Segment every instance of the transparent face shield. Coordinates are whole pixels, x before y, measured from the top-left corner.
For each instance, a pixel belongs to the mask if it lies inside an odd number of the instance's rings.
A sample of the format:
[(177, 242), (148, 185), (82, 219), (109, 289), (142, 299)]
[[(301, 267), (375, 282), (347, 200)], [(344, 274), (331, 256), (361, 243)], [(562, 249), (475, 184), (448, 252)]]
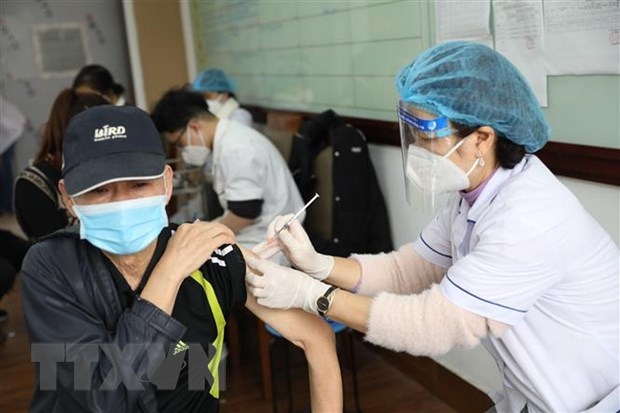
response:
[(452, 193), (459, 190), (466, 189), (469, 185), (467, 174), (447, 158), (465, 141), (455, 138), (448, 118), (444, 116), (434, 116), (418, 109), (404, 102), (398, 102), (398, 113), (407, 200), (411, 206), (420, 212), (429, 215), (435, 214), (446, 202)]

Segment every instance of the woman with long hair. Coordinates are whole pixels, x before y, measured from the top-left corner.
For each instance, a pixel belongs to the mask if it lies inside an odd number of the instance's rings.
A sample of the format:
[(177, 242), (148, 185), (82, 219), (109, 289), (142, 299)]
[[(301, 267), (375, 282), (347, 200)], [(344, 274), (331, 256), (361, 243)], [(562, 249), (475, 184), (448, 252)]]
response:
[(100, 95), (91, 93), (77, 93), (70, 89), (64, 89), (56, 98), (52, 106), (49, 117), (43, 131), (41, 145), (31, 165), (24, 170), (16, 180), (14, 191), (14, 207), (16, 216), (21, 228), (29, 239), (33, 240), (67, 226), (70, 220), (63, 205), (60, 201), (57, 186), (61, 176), (63, 142), (65, 130), (71, 118), (77, 114), (93, 106), (108, 104), (109, 102)]

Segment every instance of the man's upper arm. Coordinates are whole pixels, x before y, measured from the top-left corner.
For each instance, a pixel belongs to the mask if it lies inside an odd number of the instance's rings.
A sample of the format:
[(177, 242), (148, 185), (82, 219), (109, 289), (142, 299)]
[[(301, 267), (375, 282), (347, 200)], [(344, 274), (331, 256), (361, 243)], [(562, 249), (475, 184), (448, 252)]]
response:
[(227, 317), (236, 305), (245, 303), (247, 294), (245, 282), (245, 262), (238, 246), (227, 244), (221, 246), (214, 251), (211, 256), (203, 266), (204, 274), (203, 274), (213, 287), (224, 316)]

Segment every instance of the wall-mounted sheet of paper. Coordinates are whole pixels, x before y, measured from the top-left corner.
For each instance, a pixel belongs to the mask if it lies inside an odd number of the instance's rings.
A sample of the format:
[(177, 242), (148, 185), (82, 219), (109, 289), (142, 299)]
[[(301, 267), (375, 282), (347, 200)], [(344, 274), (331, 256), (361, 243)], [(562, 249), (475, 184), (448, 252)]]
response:
[(616, 0), (556, 0), (544, 2), (545, 51), (547, 73), (552, 75), (573, 74), (620, 74), (620, 2)]
[(486, 1), (472, 1), (456, 2), (453, 0), (435, 0), (435, 13), (436, 43), (440, 43), (452, 40), (468, 40), (478, 42), (493, 48), (493, 41), (489, 26), (490, 10), (490, 2)]
[(63, 24), (43, 24), (33, 26), (35, 45), (36, 60), (41, 72), (41, 77), (62, 77), (71, 76), (89, 62), (84, 33), (84, 28), (82, 24), (68, 23)]
[(516, 66), (529, 82), (541, 106), (547, 106), (547, 78), (544, 65), (542, 26), (542, 0), (518, 2), (511, 0), (493, 0), (495, 44), (496, 50), (504, 55)]

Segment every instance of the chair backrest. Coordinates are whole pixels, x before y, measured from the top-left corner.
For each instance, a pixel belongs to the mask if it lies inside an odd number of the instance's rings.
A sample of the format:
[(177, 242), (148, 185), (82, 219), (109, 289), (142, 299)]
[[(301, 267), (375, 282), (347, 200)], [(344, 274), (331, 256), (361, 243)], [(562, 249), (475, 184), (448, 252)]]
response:
[(275, 130), (266, 126), (262, 128), (261, 134), (262, 133), (267, 137), (268, 137), (284, 158), (287, 163), (290, 154), (292, 143), (293, 138), (291, 132), (284, 130)]

